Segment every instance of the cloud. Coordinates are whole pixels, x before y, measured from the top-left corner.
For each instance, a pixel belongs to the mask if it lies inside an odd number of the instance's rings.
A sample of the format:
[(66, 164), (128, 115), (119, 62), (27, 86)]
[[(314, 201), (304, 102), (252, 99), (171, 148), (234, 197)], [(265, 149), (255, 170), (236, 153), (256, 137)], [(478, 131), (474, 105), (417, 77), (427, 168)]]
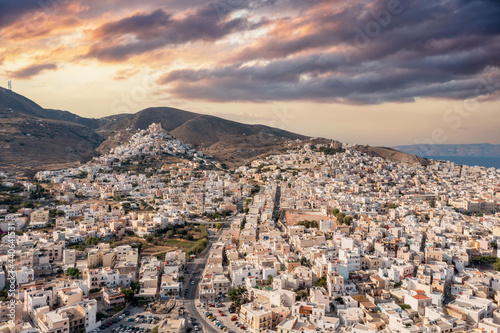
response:
[[(194, 70), (190, 69), (172, 71), (160, 77), (158, 83), (167, 86), (169, 92), (175, 96), (188, 99), (197, 99), (222, 102), (235, 101), (250, 101), (254, 102), (298, 100), (360, 104), (378, 104), (386, 102), (407, 102), (419, 97), (466, 98), (489, 94), (499, 89), (500, 70), (488, 66), (488, 62), (495, 61), (495, 55), (499, 50), (477, 55), (473, 53), (455, 57), (449, 64), (443, 64), (447, 59), (437, 56), (409, 61), (397, 61), (393, 59), (374, 63), (355, 63), (347, 64), (341, 53), (316, 53), (311, 55), (273, 61), (264, 65), (231, 65), (209, 69)], [(481, 73), (486, 77), (490, 76), (482, 73), (491, 73), (490, 83), (487, 88), (481, 88)], [(481, 62), (483, 67), (476, 67), (473, 74), (463, 68)]]
[(42, 11), (43, 9), (40, 5), (38, 0), (3, 0), (0, 6), (0, 28), (7, 26), (14, 22), (18, 20), (24, 15), (38, 11)]
[(127, 69), (118, 70), (113, 77), (113, 79), (118, 81), (127, 79), (133, 76), (139, 72), (139, 69), (135, 68), (125, 68)]
[[(216, 101), (252, 101), (257, 102), (291, 100), (361, 104), (378, 104), (388, 102), (408, 102), (420, 98), (461, 99), (482, 96), (496, 96), (499, 90), (500, 44), (500, 27), (497, 23), (500, 16), (500, 3), (493, 1), (476, 1), (452, 0), (444, 2), (381, 0), (346, 2), (334, 8), (329, 4), (319, 2), (307, 8), (307, 15), (289, 16), (277, 20), (267, 35), (258, 39), (251, 45), (244, 45), (219, 64), (197, 69), (182, 69), (171, 71), (160, 78), (157, 83), (165, 85), (172, 95), (180, 98)], [(481, 77), (491, 72), (495, 81), (479, 89)]]
[(34, 64), (24, 68), (15, 71), (11, 71), (10, 74), (13, 78), (20, 79), (29, 79), (39, 74), (44, 71), (49, 70), (55, 70), (59, 67), (54, 63), (47, 63), (45, 64)]
[(209, 5), (178, 18), (160, 8), (150, 13), (141, 13), (113, 22), (107, 23), (95, 30), (93, 37), (99, 41), (92, 45), (87, 55), (102, 61), (123, 61), (134, 55), (141, 54), (168, 46), (175, 46), (197, 41), (214, 42), (234, 32), (254, 29), (260, 26), (263, 22), (253, 23), (242, 17), (234, 18), (229, 18), (227, 14), (222, 15)]

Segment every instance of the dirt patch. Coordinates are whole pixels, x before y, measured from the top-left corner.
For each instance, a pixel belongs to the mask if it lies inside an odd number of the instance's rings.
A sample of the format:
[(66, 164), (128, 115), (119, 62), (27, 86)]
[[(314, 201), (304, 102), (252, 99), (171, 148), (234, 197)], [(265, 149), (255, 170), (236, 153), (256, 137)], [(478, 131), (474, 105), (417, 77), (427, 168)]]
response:
[(154, 256), (162, 254), (176, 250), (176, 247), (164, 246), (159, 246), (151, 245), (153, 246), (148, 246), (144, 248), (141, 252), (141, 256)]
[(320, 213), (315, 214), (313, 213), (301, 213), (289, 211), (285, 211), (284, 214), (284, 221), (289, 225), (296, 225), (297, 222), (305, 220), (315, 221), (326, 220), (330, 220), (331, 218)]

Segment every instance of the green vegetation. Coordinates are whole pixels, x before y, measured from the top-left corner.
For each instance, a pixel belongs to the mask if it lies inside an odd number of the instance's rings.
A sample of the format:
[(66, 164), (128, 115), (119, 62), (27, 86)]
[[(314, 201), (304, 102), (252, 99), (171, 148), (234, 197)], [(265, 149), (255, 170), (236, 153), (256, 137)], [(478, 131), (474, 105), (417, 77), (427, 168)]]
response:
[(346, 217), (346, 214), (341, 212), (337, 214), (336, 215), (337, 223), (340, 225), (345, 225), (349, 226), (352, 224), (353, 218), (352, 216), (348, 215)]
[(228, 296), (231, 302), (231, 307), (236, 308), (241, 307), (239, 306), (248, 302), (248, 299), (244, 296), (246, 292), (246, 288), (244, 287), (240, 287), (229, 291)]
[(210, 219), (211, 220), (219, 220), (219, 221), (223, 219), (225, 220), (227, 216), (230, 216), (232, 212), (231, 211), (223, 210), (223, 211), (219, 213), (219, 212), (210, 213), (206, 212), (202, 214), (204, 216)]
[(131, 288), (127, 289), (121, 288), (121, 292), (124, 294), (125, 298), (126, 301), (131, 302), (133, 300), (134, 296), (134, 290), (130, 289)]
[(406, 304), (401, 304), (400, 307), (405, 310), (409, 309), (412, 307), (410, 305)]
[(260, 190), (261, 189), (259, 185), (255, 185), (254, 188), (251, 189), (251, 194), (252, 196), (258, 193)]
[(301, 221), (297, 222), (297, 225), (302, 225), (306, 227), (307, 228), (318, 228), (319, 226), (319, 225), (318, 221), (310, 220), (312, 221), (306, 220)]
[(488, 263), (496, 262), (498, 258), (493, 256), (478, 256), (471, 258), (470, 262), (472, 263), (470, 264), (478, 265)]
[(308, 295), (308, 291), (306, 290), (299, 290), (297, 291), (296, 292), (296, 301), (306, 300), (304, 299), (306, 299)]
[(383, 207), (390, 209), (394, 209), (398, 207), (399, 207), (399, 205), (394, 203), (384, 203)]
[(66, 276), (72, 276), (76, 278), (78, 278), (80, 274), (80, 272), (78, 268), (68, 268), (66, 272)]
[(87, 238), (85, 242), (87, 244), (85, 245), (92, 246), (97, 246), (95, 245), (99, 244), (100, 240), (99, 238), (92, 236), (91, 236)]
[(65, 212), (60, 210), (58, 210), (54, 208), (55, 209), (50, 209), (49, 212), (49, 217), (52, 218), (65, 216)]
[(317, 281), (316, 286), (321, 287), (325, 287), (325, 289), (327, 285), (327, 281), (326, 277), (323, 277), (321, 278)]
[(336, 154), (345, 152), (345, 149), (341, 148), (322, 147), (321, 147), (316, 151), (326, 154), (324, 155), (334, 155)]
[(101, 312), (97, 312), (96, 316), (96, 320), (99, 321), (103, 319), (107, 318), (107, 315)]
[(302, 266), (311, 267), (311, 263), (310, 262), (306, 257), (302, 257), (300, 262)]

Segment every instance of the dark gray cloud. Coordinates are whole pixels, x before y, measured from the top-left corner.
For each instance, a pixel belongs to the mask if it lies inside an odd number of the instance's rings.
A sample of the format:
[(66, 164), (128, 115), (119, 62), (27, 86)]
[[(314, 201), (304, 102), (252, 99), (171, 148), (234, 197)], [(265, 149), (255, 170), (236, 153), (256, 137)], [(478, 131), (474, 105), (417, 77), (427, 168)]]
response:
[[(411, 101), (420, 97), (461, 99), (496, 93), (500, 88), (498, 70), (500, 63), (500, 3), (496, 1), (467, 1), (463, 0), (435, 1), (416, 0), (412, 1), (374, 0), (375, 1), (347, 2), (342, 9), (328, 10), (329, 4), (320, 3), (310, 7), (308, 15), (297, 17), (286, 17), (280, 21), (280, 31), (256, 42), (253, 46), (237, 50), (220, 65), (198, 70), (178, 70), (165, 74), (158, 82), (166, 85), (169, 92), (177, 97), (217, 101), (253, 101), (298, 100), (329, 101), (362, 104)], [(490, 82), (486, 88), (481, 84), (482, 76), (489, 72), (494, 74), (495, 82)], [(309, 33), (291, 34), (289, 38), (283, 38), (283, 31), (287, 27), (292, 31), (303, 29)]]
[(45, 64), (34, 64), (24, 68), (14, 71), (10, 72), (10, 74), (13, 78), (20, 79), (28, 79), (33, 77), (39, 74), (44, 71), (49, 70), (56, 70), (58, 66), (54, 63), (47, 63)]
[(4, 0), (0, 2), (0, 28), (7, 26), (18, 20), (26, 14), (38, 11), (42, 11), (43, 9), (40, 5), (38, 0)]
[[(204, 41), (213, 42), (230, 34), (237, 31), (250, 30), (260, 26), (265, 22), (251, 23), (245, 18), (228, 18), (229, 11), (221, 12), (214, 9), (211, 4), (181, 18), (175, 18), (161, 8), (149, 13), (138, 14), (118, 21), (105, 24), (95, 31), (95, 38), (100, 40), (90, 48), (87, 56), (97, 58), (104, 61), (122, 61), (132, 56), (168, 46), (180, 45), (195, 41)], [(126, 36), (124, 41), (119, 38)]]
[[(495, 62), (500, 51), (500, 45), (488, 52), (471, 50), (454, 56), (438, 55), (408, 60), (386, 59), (375, 62), (347, 62), (341, 53), (319, 53), (287, 59), (276, 60), (261, 66), (229, 65), (212, 69), (192, 70), (180, 70), (169, 72), (158, 80), (158, 84), (166, 84), (172, 94), (183, 98), (219, 101), (249, 101), (260, 102), (276, 100), (304, 100), (361, 104), (377, 104), (387, 102), (411, 101), (418, 97), (469, 98), (492, 93), (500, 88), (500, 75), (491, 64)], [(481, 74), (493, 72), (495, 80), (489, 79), (488, 89), (482, 87)]]

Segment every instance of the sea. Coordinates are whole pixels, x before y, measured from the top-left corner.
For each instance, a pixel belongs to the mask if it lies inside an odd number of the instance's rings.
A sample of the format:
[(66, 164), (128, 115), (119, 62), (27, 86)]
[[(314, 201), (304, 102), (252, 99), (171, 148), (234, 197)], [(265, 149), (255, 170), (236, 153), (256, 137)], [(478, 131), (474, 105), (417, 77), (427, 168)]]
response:
[(487, 157), (481, 156), (425, 156), (426, 158), (431, 159), (437, 160), (450, 161), (460, 165), (475, 166), (481, 166), (489, 168), (493, 167), (500, 170), (500, 156), (485, 156)]

